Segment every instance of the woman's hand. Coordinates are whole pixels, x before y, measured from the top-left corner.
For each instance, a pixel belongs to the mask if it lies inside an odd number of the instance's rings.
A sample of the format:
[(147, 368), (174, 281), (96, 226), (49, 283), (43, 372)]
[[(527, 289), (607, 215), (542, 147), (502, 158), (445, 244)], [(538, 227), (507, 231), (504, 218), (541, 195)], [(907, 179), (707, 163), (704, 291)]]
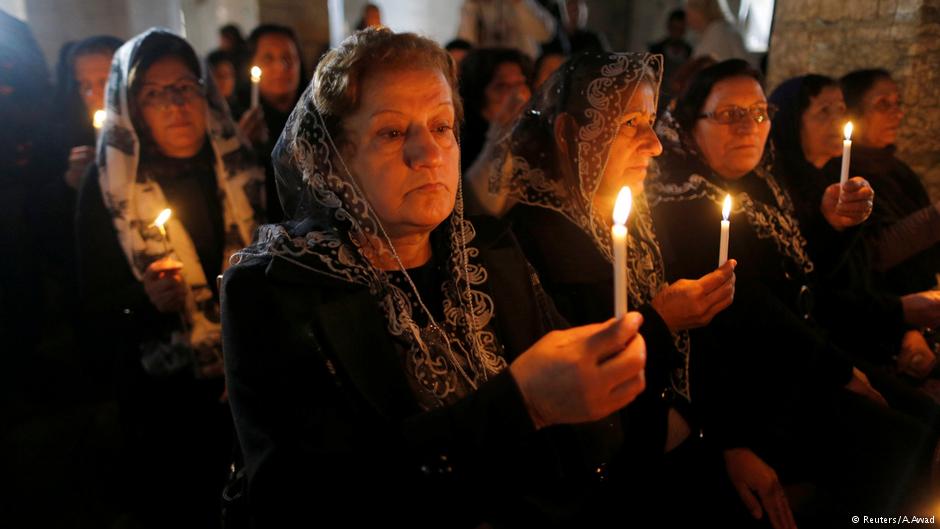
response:
[(187, 287), (181, 273), (183, 263), (169, 258), (164, 258), (150, 264), (144, 272), (143, 281), (145, 291), (151, 303), (156, 307), (159, 312), (168, 313), (180, 311), (184, 307), (187, 291)]
[(917, 330), (907, 331), (902, 339), (901, 350), (897, 360), (897, 366), (898, 370), (911, 376), (918, 379), (926, 378), (931, 372), (936, 364), (937, 360), (935, 353), (932, 351), (923, 334)]
[(515, 360), (509, 368), (521, 392), (536, 429), (556, 424), (589, 422), (603, 418), (632, 402), (645, 388), (644, 371), (646, 355), (645, 341), (638, 332), (643, 317), (638, 313), (629, 313), (622, 319), (551, 332), (538, 341)]
[(95, 151), (95, 146), (76, 146), (71, 149), (69, 155), (68, 168), (64, 176), (64, 180), (68, 186), (74, 189), (78, 189), (82, 178), (88, 167), (94, 161)]
[(885, 398), (875, 389), (871, 385), (866, 375), (857, 368), (853, 367), (853, 375), (851, 380), (845, 387), (849, 390), (872, 400), (877, 403), (889, 408), (889, 406)]
[(921, 328), (932, 327), (940, 327), (940, 290), (930, 290), (906, 295), (901, 298), (904, 317), (906, 323), (913, 326)]
[(835, 229), (839, 231), (858, 225), (867, 220), (872, 211), (874, 198), (874, 191), (864, 178), (856, 176), (846, 181), (845, 185), (835, 184), (828, 186), (824, 192), (821, 205), (821, 212), (829, 224)]
[(267, 132), (262, 109), (258, 106), (250, 109), (243, 113), (238, 123), (238, 128), (244, 136), (253, 145), (263, 144), (267, 139)]
[(761, 519), (765, 510), (774, 529), (796, 529), (796, 524), (785, 493), (775, 471), (748, 448), (736, 448), (723, 451), (727, 472), (732, 483), (746, 507), (755, 519)]
[(736, 261), (732, 259), (714, 271), (696, 280), (681, 279), (661, 290), (650, 303), (672, 332), (706, 326), (715, 315), (729, 306), (733, 302), (735, 282), (734, 268), (736, 267)]

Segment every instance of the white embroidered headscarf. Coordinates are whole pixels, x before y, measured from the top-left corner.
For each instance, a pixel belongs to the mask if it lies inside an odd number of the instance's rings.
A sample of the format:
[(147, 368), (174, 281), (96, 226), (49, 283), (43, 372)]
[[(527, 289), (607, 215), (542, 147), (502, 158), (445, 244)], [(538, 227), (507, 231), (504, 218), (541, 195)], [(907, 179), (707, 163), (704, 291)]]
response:
[(141, 155), (141, 135), (135, 124), (131, 83), (144, 72), (134, 71), (144, 53), (150, 56), (168, 52), (180, 54), (188, 64), (198, 68), (197, 74), (205, 90), (207, 119), (207, 139), (211, 145), (225, 229), (225, 255), (218, 256), (224, 268), (231, 254), (251, 242), (256, 225), (256, 211), (263, 211), (263, 168), (257, 165), (247, 145), (240, 140), (226, 104), (190, 45), (182, 38), (164, 29), (151, 29), (124, 44), (115, 54), (108, 83), (106, 118), (98, 144), (97, 156), (98, 176), (105, 206), (109, 210), (122, 249), (135, 276), (141, 280), (145, 270), (154, 261), (170, 255), (183, 263), (182, 276), (189, 287), (180, 327), (165, 339), (143, 344), (142, 363), (151, 374), (167, 374), (192, 367), (197, 377), (216, 377), (222, 375), (221, 340), (218, 310), (209, 282), (217, 279), (206, 277), (194, 244), (182, 223), (172, 215), (166, 225), (166, 240), (154, 223), (160, 212), (168, 207), (163, 191), (139, 166)]

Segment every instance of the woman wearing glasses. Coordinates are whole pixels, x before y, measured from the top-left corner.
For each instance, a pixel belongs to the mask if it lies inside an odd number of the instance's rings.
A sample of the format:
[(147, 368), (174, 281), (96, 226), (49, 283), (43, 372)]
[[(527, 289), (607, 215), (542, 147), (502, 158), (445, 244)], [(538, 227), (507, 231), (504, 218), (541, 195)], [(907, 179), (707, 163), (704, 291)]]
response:
[(906, 297), (911, 293), (937, 288), (937, 275), (940, 271), (940, 201), (932, 203), (920, 178), (909, 166), (895, 156), (895, 143), (903, 113), (900, 102), (898, 86), (886, 70), (859, 70), (846, 75), (841, 81), (849, 114), (857, 126), (858, 134), (853, 140), (852, 173), (861, 175), (868, 179), (878, 195), (867, 231), (867, 237), (879, 283), (896, 294), (907, 298), (905, 313), (915, 319), (921, 326), (940, 327), (940, 292), (934, 290), (932, 296)]
[[(226, 106), (187, 41), (163, 30), (150, 30), (129, 41), (116, 52), (106, 94), (107, 116), (96, 158), (80, 188), (77, 223), (81, 293), (84, 308), (103, 349), (112, 349), (117, 359), (116, 388), (130, 462), (126, 462), (134, 511), (142, 525), (218, 527), (218, 500), (231, 447), (231, 420), (224, 402), (216, 277), (223, 271), (231, 253), (250, 243), (263, 193), (263, 173), (239, 138)], [(161, 227), (155, 221), (167, 207), (173, 214)]]
[[(713, 437), (744, 472), (731, 478), (755, 516), (765, 509), (769, 477), (778, 473), (783, 484), (810, 480), (833, 499), (817, 514), (831, 523), (858, 508), (895, 508), (897, 502), (910, 501), (911, 478), (926, 468), (933, 442), (922, 422), (891, 410), (845, 353), (834, 346), (814, 319), (813, 300), (814, 265), (794, 213), (792, 201), (770, 172), (765, 146), (775, 109), (766, 101), (758, 73), (744, 61), (728, 60), (700, 71), (676, 105), (674, 128), (661, 136), (669, 140), (661, 160), (662, 175), (646, 187), (669, 279), (699, 275), (714, 267), (719, 245), (721, 206), (726, 193), (733, 199), (729, 256), (737, 260), (735, 302), (703, 328), (690, 332), (698, 356), (708, 359), (698, 377), (698, 399), (702, 411), (715, 427)], [(845, 191), (846, 200), (855, 200), (857, 191)]]

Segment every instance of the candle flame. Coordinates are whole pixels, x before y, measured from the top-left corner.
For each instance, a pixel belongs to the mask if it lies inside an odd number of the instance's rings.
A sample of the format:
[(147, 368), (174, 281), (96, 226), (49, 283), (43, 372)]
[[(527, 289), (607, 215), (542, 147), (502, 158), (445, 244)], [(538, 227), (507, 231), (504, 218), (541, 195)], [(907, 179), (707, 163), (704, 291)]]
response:
[(171, 209), (167, 208), (167, 209), (162, 210), (154, 222), (154, 226), (155, 226), (162, 230), (165, 224), (169, 219), (171, 215)]
[(846, 141), (851, 140), (851, 138), (853, 130), (853, 125), (851, 121), (848, 121), (844, 127), (844, 137)]
[(625, 225), (630, 213), (632, 205), (632, 191), (628, 186), (624, 186), (620, 191), (616, 200), (613, 215), (614, 222), (619, 225)]
[(102, 128), (105, 122), (106, 116), (106, 112), (101, 109), (94, 111), (93, 120), (93, 126), (96, 130)]
[(726, 194), (723, 204), (722, 210), (723, 220), (728, 221), (730, 214), (732, 205), (731, 196)]
[(255, 83), (260, 82), (262, 74), (261, 68), (257, 66), (253, 66), (250, 71), (251, 77), (251, 81)]

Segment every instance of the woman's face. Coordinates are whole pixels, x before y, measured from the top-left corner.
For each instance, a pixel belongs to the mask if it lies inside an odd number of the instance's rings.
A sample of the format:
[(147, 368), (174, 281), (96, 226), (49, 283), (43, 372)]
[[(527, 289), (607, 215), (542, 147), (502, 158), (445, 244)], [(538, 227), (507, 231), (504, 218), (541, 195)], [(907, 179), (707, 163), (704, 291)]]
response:
[(105, 108), (105, 89), (110, 72), (110, 67), (112, 59), (112, 54), (93, 53), (75, 57), (74, 72), (80, 95), (89, 114), (93, 115), (95, 111)]
[(810, 98), (810, 104), (801, 116), (800, 141), (804, 155), (809, 162), (820, 168), (831, 158), (842, 156), (842, 129), (844, 125), (846, 109), (841, 89), (837, 86), (827, 86), (821, 90), (818, 95)]
[(624, 186), (630, 186), (636, 194), (642, 190), (650, 160), (662, 153), (662, 145), (653, 129), (656, 115), (655, 93), (651, 84), (643, 81), (634, 92), (620, 118), (620, 129), (611, 144), (606, 166), (594, 200), (595, 208), (602, 212), (610, 209), (620, 189)]
[(492, 78), (485, 88), (484, 97), (484, 105), (480, 114), (486, 121), (491, 122), (504, 107), (507, 100), (515, 94), (523, 101), (527, 101), (531, 96), (531, 92), (521, 68), (516, 62), (506, 62), (498, 65), (495, 70)]
[(882, 148), (895, 143), (903, 114), (900, 104), (900, 97), (897, 84), (892, 79), (880, 78), (863, 97), (861, 108), (861, 115), (859, 121), (856, 125), (856, 138), (859, 144), (867, 147)]
[(703, 106), (701, 114), (713, 113), (714, 117), (699, 118), (691, 133), (708, 166), (724, 179), (735, 180), (744, 176), (755, 168), (761, 160), (771, 125), (767, 112), (767, 102), (762, 88), (756, 80), (750, 77), (740, 76), (722, 80), (715, 83)]
[(433, 69), (387, 70), (370, 73), (361, 82), (361, 97), (358, 109), (344, 119), (343, 157), (391, 238), (428, 233), (448, 217), (454, 208), (458, 184), (459, 150), (454, 133), (455, 119), (454, 96), (443, 74)]
[(151, 137), (163, 155), (175, 158), (185, 158), (193, 156), (202, 148), (206, 135), (206, 101), (203, 88), (197, 77), (179, 57), (168, 56), (153, 63), (144, 73), (135, 97), (136, 103), (150, 132)]
[(229, 61), (222, 61), (211, 68), (213, 79), (220, 93), (225, 99), (229, 99), (232, 95), (234, 91), (236, 82), (236, 78), (234, 66)]
[(259, 92), (264, 98), (275, 99), (292, 96), (297, 93), (300, 82), (300, 56), (293, 40), (284, 34), (272, 33), (261, 36), (258, 40), (257, 47), (251, 63), (258, 66), (262, 69), (262, 75), (259, 86)]

